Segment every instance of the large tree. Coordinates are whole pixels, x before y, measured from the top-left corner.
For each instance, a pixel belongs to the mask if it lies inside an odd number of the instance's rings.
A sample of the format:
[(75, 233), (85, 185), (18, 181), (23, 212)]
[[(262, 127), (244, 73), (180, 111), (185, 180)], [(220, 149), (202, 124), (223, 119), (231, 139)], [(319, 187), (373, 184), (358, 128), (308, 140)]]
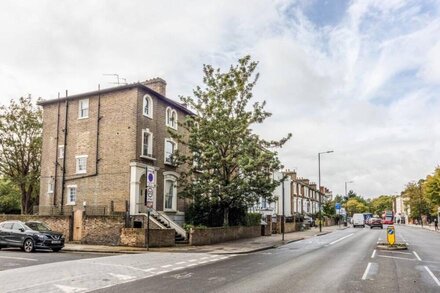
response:
[(428, 175), (425, 182), (424, 183), (424, 191), (428, 200), (434, 205), (439, 206), (440, 206), (440, 167), (437, 167), (432, 175)]
[(420, 180), (417, 182), (411, 182), (406, 185), (405, 189), (402, 194), (406, 202), (410, 207), (411, 212), (410, 217), (414, 219), (418, 219), (421, 220), (422, 215), (427, 215), (431, 214), (432, 208), (432, 204), (427, 197), (423, 189), (424, 180)]
[(392, 210), (393, 204), (393, 197), (388, 195), (382, 195), (378, 197), (371, 200), (370, 205), (370, 212), (376, 215), (381, 216), (385, 210)]
[(30, 96), (26, 98), (21, 97), (18, 101), (12, 100), (7, 108), (6, 106), (0, 106), (0, 174), (17, 186), (20, 191), (21, 197), (21, 213), (26, 214), (32, 212), (32, 205), (38, 202), (38, 197), (42, 136), (42, 111), (34, 105)]
[(292, 135), (277, 141), (267, 141), (252, 131), (252, 126), (262, 122), (272, 114), (264, 110), (265, 102), (249, 105), (253, 96), (252, 92), (259, 75), (254, 73), (258, 63), (253, 61), (248, 55), (238, 61), (237, 65), (231, 66), (227, 72), (223, 72), (208, 65), (204, 65), (203, 69), (204, 75), (203, 81), (204, 87), (197, 86), (192, 97), (182, 97), (182, 102), (195, 111), (196, 115), (188, 117), (183, 126), (189, 134), (180, 136), (176, 133), (171, 134), (180, 142), (187, 146), (188, 153), (181, 152), (176, 155), (176, 161), (180, 164), (186, 164), (186, 172), (182, 173), (179, 181), (181, 189), (179, 195), (191, 198), (195, 201), (207, 201), (211, 204), (217, 206), (222, 210), (223, 218), (223, 225), (229, 225), (229, 211), (234, 208), (242, 208), (255, 203), (261, 197), (271, 200), (273, 191), (279, 182), (272, 180), (273, 171), (279, 170), (281, 166), (274, 148), (281, 147)]

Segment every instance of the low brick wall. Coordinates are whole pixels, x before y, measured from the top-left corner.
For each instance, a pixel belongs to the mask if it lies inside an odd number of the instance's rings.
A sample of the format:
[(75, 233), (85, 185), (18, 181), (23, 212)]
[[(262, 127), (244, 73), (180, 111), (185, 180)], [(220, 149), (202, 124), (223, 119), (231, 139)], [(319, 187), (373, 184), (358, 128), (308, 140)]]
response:
[(83, 226), (81, 243), (88, 244), (115, 245), (119, 245), (120, 241), (120, 237), (121, 231), (125, 226), (125, 222), (123, 216), (83, 216)]
[(261, 234), (261, 226), (260, 226), (243, 227), (245, 226), (225, 227), (203, 228), (191, 228), (189, 235), (189, 241), (190, 245), (205, 245), (218, 243), (245, 238), (259, 237)]
[[(303, 222), (286, 222), (285, 225), (284, 231), (285, 233), (289, 233), (293, 232), (300, 231), (302, 223)], [(274, 234), (278, 234), (282, 233), (282, 226), (281, 217), (277, 217), (277, 222), (272, 223), (273, 227), (272, 231)]]
[[(148, 230), (141, 228), (124, 228), (121, 230), (120, 241), (120, 245), (134, 247), (146, 247), (148, 239)], [(175, 245), (175, 229), (150, 229), (149, 234), (150, 238), (149, 247), (167, 247)]]
[(25, 222), (28, 221), (38, 221), (43, 222), (49, 226), (52, 230), (63, 233), (65, 236), (66, 240), (68, 240), (70, 235), (70, 226), (71, 216), (50, 216), (28, 215), (2, 214), (0, 214), (0, 222), (12, 220), (16, 220)]

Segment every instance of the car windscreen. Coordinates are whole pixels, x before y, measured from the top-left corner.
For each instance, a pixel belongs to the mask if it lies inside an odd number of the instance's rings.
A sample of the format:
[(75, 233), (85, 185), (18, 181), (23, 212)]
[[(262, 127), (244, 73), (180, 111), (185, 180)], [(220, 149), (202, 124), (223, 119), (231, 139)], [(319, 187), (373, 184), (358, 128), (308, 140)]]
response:
[(52, 230), (49, 227), (42, 223), (34, 222), (30, 222), (26, 223), (26, 224), (30, 229), (41, 232), (50, 231)]

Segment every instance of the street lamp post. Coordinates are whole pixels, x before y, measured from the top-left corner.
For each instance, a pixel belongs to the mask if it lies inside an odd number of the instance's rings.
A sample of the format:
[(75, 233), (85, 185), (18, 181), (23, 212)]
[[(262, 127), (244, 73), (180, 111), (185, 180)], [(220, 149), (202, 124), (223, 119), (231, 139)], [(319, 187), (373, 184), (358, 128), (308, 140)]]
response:
[(318, 179), (318, 183), (319, 201), (319, 231), (322, 232), (322, 212), (321, 205), (322, 201), (321, 186), (321, 175), (320, 162), (320, 158), (321, 154), (331, 153), (334, 151), (332, 150), (333, 151), (319, 152), (318, 155), (318, 170), (319, 174)]
[(285, 199), (284, 180), (285, 178), (283, 173), (282, 184), (282, 221), (281, 225), (282, 233), (282, 241), (284, 241), (284, 240), (285, 234), (284, 236), (285, 230)]

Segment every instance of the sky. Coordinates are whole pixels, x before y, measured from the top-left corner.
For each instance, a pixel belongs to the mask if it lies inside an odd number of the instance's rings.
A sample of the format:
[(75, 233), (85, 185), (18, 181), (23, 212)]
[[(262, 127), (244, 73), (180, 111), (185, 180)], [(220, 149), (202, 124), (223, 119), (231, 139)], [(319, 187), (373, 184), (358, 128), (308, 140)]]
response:
[(162, 76), (167, 82), (167, 96), (178, 101), (181, 95), (191, 95), (193, 88), (202, 83), (202, 66), (207, 63), (225, 70), (242, 56), (249, 55), (258, 62), (259, 81), (255, 89), (255, 101), (267, 101), (267, 108), (273, 115), (254, 130), (264, 138), (278, 139), (291, 132), (294, 136), (278, 153), (286, 169), (296, 170), (299, 176), (318, 182), (318, 153), (332, 149), (334, 153), (321, 155), (321, 183), (337, 194), (344, 194), (344, 183), (352, 180), (348, 187), (366, 198), (387, 194), (398, 194), (408, 182), (424, 178), (440, 164), (440, 1), (363, 0), (359, 1), (325, 0), (289, 1), (280, 0), (228, 1), (13, 1), (5, 0), (0, 11), (0, 104), (8, 104), (9, 100), (28, 95), (50, 99), (68, 90), (71, 95), (113, 85), (117, 78), (105, 74), (118, 74), (130, 83)]

